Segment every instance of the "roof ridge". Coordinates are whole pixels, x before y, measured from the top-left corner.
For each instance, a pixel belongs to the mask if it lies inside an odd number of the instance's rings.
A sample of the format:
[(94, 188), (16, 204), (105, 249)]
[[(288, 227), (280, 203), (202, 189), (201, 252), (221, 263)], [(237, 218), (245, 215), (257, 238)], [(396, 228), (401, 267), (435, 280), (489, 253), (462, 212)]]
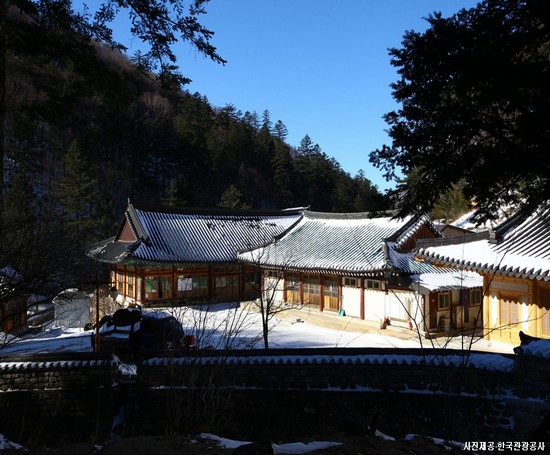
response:
[(470, 243), (476, 241), (483, 240), (487, 240), (491, 238), (491, 232), (487, 230), (488, 231), (484, 231), (462, 236), (448, 237), (428, 239), (417, 239), (415, 251), (423, 248), (441, 246), (455, 245), (465, 243)]
[(320, 212), (305, 210), (304, 213), (304, 217), (308, 219), (312, 219), (343, 220), (348, 220), (373, 219), (373, 220), (385, 218), (393, 218), (394, 213), (388, 212)]
[(192, 207), (170, 206), (142, 203), (135, 204), (129, 203), (128, 207), (132, 206), (136, 210), (158, 213), (190, 215), (214, 215), (237, 216), (245, 217), (250, 216), (291, 216), (302, 213), (306, 210), (302, 207), (277, 210), (255, 210), (233, 209), (218, 207)]

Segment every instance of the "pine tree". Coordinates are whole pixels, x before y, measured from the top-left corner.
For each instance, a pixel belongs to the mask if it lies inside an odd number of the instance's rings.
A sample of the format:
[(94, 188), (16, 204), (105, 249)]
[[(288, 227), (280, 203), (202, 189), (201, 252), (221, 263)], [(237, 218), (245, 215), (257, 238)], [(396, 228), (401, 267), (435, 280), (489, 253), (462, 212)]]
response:
[(181, 206), (185, 205), (185, 201), (180, 197), (180, 193), (176, 179), (170, 179), (169, 185), (165, 190), (165, 196), (162, 200), (162, 205), (169, 206)]
[(288, 145), (281, 141), (277, 141), (273, 158), (271, 163), (273, 170), (274, 200), (278, 208), (290, 207), (293, 203), (293, 195), (291, 189), (294, 178), (294, 168)]
[(9, 247), (13, 251), (22, 251), (24, 246), (30, 241), (33, 234), (33, 226), (36, 221), (35, 219), (36, 211), (33, 205), (34, 195), (27, 179), (22, 174), (18, 174), (14, 177), (12, 185), (5, 199), (4, 224), (6, 226), (5, 237), (2, 243)]
[(220, 207), (232, 209), (247, 209), (251, 208), (246, 204), (243, 204), (241, 200), (242, 194), (234, 185), (230, 185), (227, 189), (223, 194), (218, 205)]
[[(315, 150), (316, 148), (316, 144), (314, 144), (310, 136), (306, 134), (303, 138), (300, 143), (300, 145), (298, 148), (298, 152), (302, 155), (306, 157), (311, 155)], [(317, 147), (318, 149), (318, 144)]]
[(82, 153), (77, 141), (73, 139), (63, 158), (63, 170), (55, 184), (54, 193), (61, 210), (61, 216), (67, 236), (74, 242), (74, 246), (78, 251), (87, 243), (91, 236), (91, 231), (93, 227), (93, 216), (94, 202), (98, 198), (97, 181), (89, 176), (89, 165)]
[(119, 220), (116, 215), (114, 207), (113, 200), (100, 192), (94, 213), (94, 236), (97, 241), (110, 237), (115, 230)]
[(275, 137), (281, 141), (285, 141), (288, 135), (288, 130), (285, 124), (280, 120), (278, 120), (275, 125), (274, 128), (274, 133)]
[(8, 298), (19, 295), (26, 295), (40, 290), (41, 295), (52, 295), (58, 292), (61, 287), (60, 283), (66, 275), (62, 271), (68, 264), (63, 258), (66, 252), (60, 234), (56, 231), (52, 230), (52, 226), (47, 217), (39, 212), (39, 202), (27, 177), (22, 174), (17, 174), (13, 179), (5, 200), (3, 219), (5, 228), (3, 240), (0, 244), (0, 263), (16, 271), (21, 279), (11, 283), (7, 293), (5, 285), (0, 292), (0, 302)]
[(271, 133), (272, 126), (271, 117), (269, 110), (264, 110), (262, 116), (262, 128), (264, 128)]

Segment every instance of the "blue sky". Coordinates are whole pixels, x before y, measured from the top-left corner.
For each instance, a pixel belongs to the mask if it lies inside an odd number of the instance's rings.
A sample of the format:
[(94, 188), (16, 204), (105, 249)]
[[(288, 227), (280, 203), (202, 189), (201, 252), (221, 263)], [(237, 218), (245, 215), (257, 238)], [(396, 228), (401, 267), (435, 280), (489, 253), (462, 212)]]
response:
[[(382, 118), (383, 114), (397, 108), (391, 96), (390, 83), (397, 80), (396, 70), (389, 63), (388, 48), (400, 46), (405, 30), (423, 31), (427, 28), (423, 17), (434, 11), (441, 11), (444, 16), (450, 16), (462, 8), (475, 6), (476, 0), (212, 0), (206, 6), (207, 14), (202, 16), (201, 23), (216, 33), (211, 42), (228, 62), (225, 66), (216, 64), (183, 45), (177, 51), (178, 63), (183, 74), (194, 81), (185, 88), (206, 96), (212, 105), (220, 107), (231, 104), (243, 112), (256, 111), (260, 117), (264, 110), (269, 110), (273, 123), (280, 119), (288, 129), (287, 143), (297, 147), (306, 133), (328, 155), (335, 158), (346, 172), (354, 176), (361, 168), (370, 180), (382, 190), (392, 187), (368, 161), (369, 152), (390, 142), (385, 130), (387, 126)], [(137, 48), (137, 43), (120, 38), (132, 55)]]

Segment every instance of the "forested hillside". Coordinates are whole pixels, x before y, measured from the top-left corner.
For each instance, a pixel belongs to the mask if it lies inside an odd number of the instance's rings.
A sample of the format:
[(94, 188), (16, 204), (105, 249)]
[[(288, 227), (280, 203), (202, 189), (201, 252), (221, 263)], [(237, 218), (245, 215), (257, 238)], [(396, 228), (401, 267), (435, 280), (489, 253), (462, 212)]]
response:
[[(86, 48), (79, 44), (81, 52), (77, 55), (52, 46), (50, 55), (8, 56), (7, 167), (9, 184), (18, 173), (35, 182), (34, 190), (43, 197), (55, 197), (62, 207), (68, 188), (54, 189), (61, 178), (96, 179), (96, 189), (102, 196), (89, 201), (95, 211), (102, 197), (112, 202), (119, 212), (129, 198), (140, 201), (176, 203), (180, 205), (210, 207), (222, 205), (273, 209), (301, 205), (320, 211), (366, 211), (384, 208), (379, 193), (362, 174), (352, 177), (341, 168), (337, 161), (329, 157), (306, 135), (297, 150), (286, 143), (286, 127), (282, 121), (271, 119), (268, 108), (262, 114), (239, 111), (235, 106), (213, 107), (205, 95), (161, 87), (143, 74), (129, 61), (116, 52), (97, 46)], [(68, 162), (77, 155), (85, 164), (82, 175), (70, 175)]]
[[(387, 208), (386, 200), (362, 173), (352, 177), (304, 132), (304, 137), (297, 149), (286, 143), (287, 131), (283, 121), (271, 119), (268, 108), (262, 113), (241, 112), (236, 106), (214, 107), (204, 94), (188, 93), (177, 84), (162, 83), (141, 64), (140, 55), (129, 60), (116, 51), (61, 28), (48, 26), (48, 18), (37, 15), (31, 19), (12, 6), (7, 13), (9, 35), (6, 58), (5, 184), (4, 217), (7, 245), (2, 252), (2, 266), (9, 264), (29, 275), (45, 276), (44, 268), (73, 276), (77, 282), (78, 269), (83, 266), (85, 248), (92, 242), (113, 235), (129, 197), (132, 201), (198, 207), (223, 207), (261, 209), (279, 209), (296, 206), (309, 206), (312, 210), (345, 212), (382, 210)], [(29, 251), (40, 252), (38, 262), (29, 255)], [(45, 26), (35, 27), (42, 20)]]

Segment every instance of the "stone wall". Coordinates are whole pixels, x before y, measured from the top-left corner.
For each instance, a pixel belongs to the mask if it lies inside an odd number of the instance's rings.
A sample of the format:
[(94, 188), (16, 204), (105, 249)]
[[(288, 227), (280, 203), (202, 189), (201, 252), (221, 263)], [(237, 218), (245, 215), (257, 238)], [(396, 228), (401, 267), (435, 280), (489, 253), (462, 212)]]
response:
[(30, 444), (62, 441), (93, 440), (100, 435), (109, 434), (113, 415), (113, 384), (118, 378), (118, 365), (109, 357), (92, 354), (66, 354), (62, 355), (42, 355), (0, 358), (0, 432), (12, 440), (25, 442)]
[(115, 414), (124, 409), (126, 434), (161, 434), (207, 431), (230, 437), (253, 439), (266, 436), (274, 440), (302, 437), (325, 437), (333, 432), (363, 433), (371, 427), (393, 436), (402, 437), (409, 432), (465, 441), (495, 441), (528, 440), (550, 410), (549, 360), (477, 353), (468, 356), (449, 350), (311, 349), (313, 350), (216, 352), (193, 353), (181, 358), (152, 359), (139, 364), (136, 375), (121, 375), (115, 362), (106, 358), (0, 359), (0, 432), (19, 442), (49, 439), (87, 440), (94, 441), (108, 437)]

